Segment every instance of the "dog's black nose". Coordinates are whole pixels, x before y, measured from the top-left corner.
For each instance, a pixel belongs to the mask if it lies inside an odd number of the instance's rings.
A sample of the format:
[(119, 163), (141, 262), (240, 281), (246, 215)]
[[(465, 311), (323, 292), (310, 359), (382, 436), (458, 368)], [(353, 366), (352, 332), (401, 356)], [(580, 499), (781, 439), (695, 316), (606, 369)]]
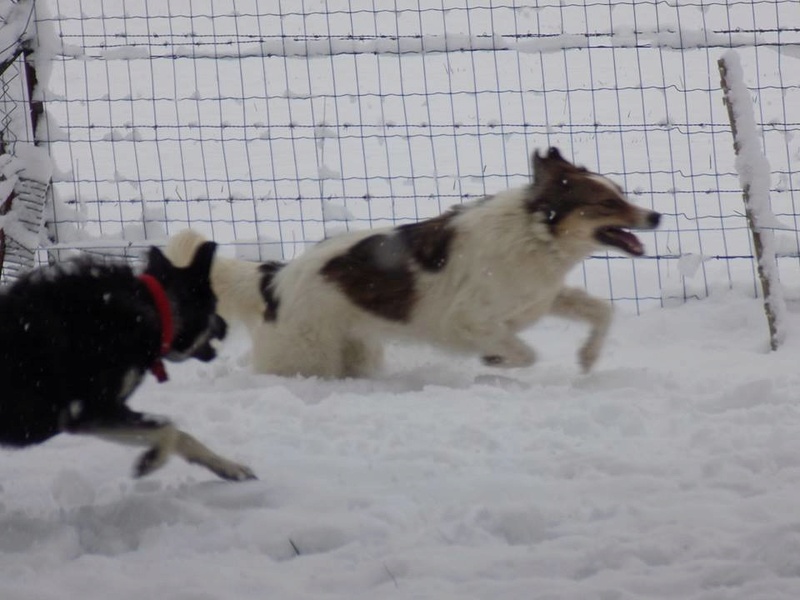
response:
[(649, 214), (648, 219), (648, 224), (653, 228), (657, 228), (660, 222), (661, 218), (661, 214), (653, 211)]
[(196, 348), (194, 352), (191, 356), (203, 362), (208, 362), (216, 358), (217, 354), (215, 349), (207, 342)]

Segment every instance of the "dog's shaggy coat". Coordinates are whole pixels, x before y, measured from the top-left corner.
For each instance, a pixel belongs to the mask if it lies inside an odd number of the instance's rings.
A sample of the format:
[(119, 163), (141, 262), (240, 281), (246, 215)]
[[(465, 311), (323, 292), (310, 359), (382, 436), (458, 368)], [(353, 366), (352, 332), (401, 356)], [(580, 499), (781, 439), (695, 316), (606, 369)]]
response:
[[(215, 313), (216, 299), (210, 287), (209, 272), (216, 245), (210, 242), (198, 245), (188, 258), (186, 268), (175, 268), (156, 247), (151, 249), (145, 274), (138, 278), (126, 264), (104, 264), (85, 259), (33, 271), (0, 293), (0, 445), (18, 447), (38, 444), (62, 432), (94, 435), (118, 442), (149, 447), (135, 464), (134, 475), (146, 475), (163, 465), (172, 453), (206, 467), (223, 478), (237, 480), (253, 478), (251, 469), (221, 457), (164, 418), (132, 411), (125, 404), (150, 367), (159, 372), (161, 356), (173, 362), (193, 357), (207, 362), (217, 355), (209, 341), (225, 336), (225, 322)], [(173, 337), (163, 332), (174, 328)]]
[[(258, 372), (333, 378), (371, 375), (381, 366), (384, 341), (391, 337), (424, 341), (448, 350), (480, 356), (485, 364), (500, 367), (525, 367), (535, 362), (535, 352), (516, 335), (547, 314), (587, 322), (591, 330), (579, 353), (580, 366), (587, 372), (598, 358), (612, 317), (609, 304), (563, 282), (568, 272), (583, 259), (602, 247), (615, 247), (635, 256), (643, 254), (643, 244), (627, 229), (655, 229), (661, 215), (630, 204), (619, 187), (606, 178), (566, 161), (554, 147), (545, 156), (532, 156), (533, 183), (454, 208), (437, 218), (389, 229), (352, 232), (322, 241), (289, 263), (253, 263), (217, 256), (212, 267), (212, 286), (220, 299), (219, 310), (224, 319), (244, 321), (253, 338), (253, 365)], [(184, 264), (204, 238), (188, 229), (172, 237), (165, 253), (176, 265)]]

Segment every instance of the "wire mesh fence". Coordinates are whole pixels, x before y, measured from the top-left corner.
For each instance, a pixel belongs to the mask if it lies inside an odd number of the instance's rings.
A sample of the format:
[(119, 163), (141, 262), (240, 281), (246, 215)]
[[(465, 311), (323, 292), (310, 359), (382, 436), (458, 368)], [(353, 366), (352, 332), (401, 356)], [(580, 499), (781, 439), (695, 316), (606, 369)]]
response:
[(38, 131), (54, 162), (51, 249), (133, 255), (141, 246), (191, 225), (222, 243), (225, 251), (252, 259), (291, 258), (309, 244), (342, 230), (396, 224), (434, 216), (449, 206), (529, 181), (529, 153), (554, 144), (578, 163), (616, 179), (637, 202), (666, 214), (661, 230), (643, 236), (649, 257), (635, 260), (612, 253), (593, 256), (571, 277), (594, 293), (635, 309), (708, 293), (710, 287), (742, 284), (757, 289), (749, 234), (745, 222), (716, 61), (724, 50), (733, 47), (741, 53), (773, 175), (771, 197), (774, 211), (790, 228), (779, 233), (782, 274), (796, 278), (800, 187), (800, 85), (800, 15), (795, 0), (697, 1), (542, 0), (533, 4), (512, 1), (326, 0), (287, 2), (167, 0), (162, 3), (37, 0), (38, 63), (46, 73), (41, 92), (47, 115)]
[(34, 35), (34, 3), (30, 0), (0, 3), (0, 282), (7, 283), (35, 266), (47, 189), (50, 175), (46, 168), (43, 177), (41, 166), (43, 155), (34, 149), (34, 123), (41, 111), (41, 104), (33, 99), (31, 93), (36, 82), (34, 71), (29, 61), (30, 53), (29, 41)]

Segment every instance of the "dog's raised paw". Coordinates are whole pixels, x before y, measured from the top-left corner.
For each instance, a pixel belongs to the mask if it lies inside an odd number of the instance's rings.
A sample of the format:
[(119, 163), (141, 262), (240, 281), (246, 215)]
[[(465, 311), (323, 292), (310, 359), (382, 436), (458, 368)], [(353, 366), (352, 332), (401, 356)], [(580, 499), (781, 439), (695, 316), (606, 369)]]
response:
[(257, 480), (257, 478), (253, 471), (247, 466), (229, 461), (225, 461), (224, 463), (216, 466), (212, 469), (218, 476), (224, 479), (232, 481), (238, 481)]

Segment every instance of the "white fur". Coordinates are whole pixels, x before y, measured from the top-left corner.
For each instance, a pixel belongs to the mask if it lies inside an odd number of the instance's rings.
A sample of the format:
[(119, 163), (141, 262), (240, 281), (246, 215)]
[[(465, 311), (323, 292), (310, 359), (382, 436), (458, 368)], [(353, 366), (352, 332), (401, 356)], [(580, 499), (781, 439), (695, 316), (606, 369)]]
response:
[[(257, 264), (216, 257), (212, 272), (212, 285), (220, 299), (219, 310), (222, 318), (245, 321), (253, 339), (253, 366), (258, 372), (332, 378), (370, 375), (381, 367), (384, 341), (390, 338), (405, 338), (426, 342), (451, 351), (483, 357), (488, 364), (505, 367), (521, 367), (533, 364), (536, 353), (518, 337), (518, 333), (548, 314), (586, 322), (592, 327), (588, 339), (578, 353), (582, 369), (589, 370), (598, 358), (611, 320), (611, 309), (607, 302), (589, 296), (584, 290), (563, 286), (566, 275), (577, 263), (600, 246), (580, 217), (559, 226), (569, 230), (555, 235), (541, 216), (525, 209), (528, 188), (510, 189), (460, 211), (450, 222), (455, 232), (445, 267), (439, 272), (414, 271), (418, 298), (408, 321), (396, 322), (375, 315), (352, 303), (339, 288), (319, 275), (323, 266), (365, 237), (379, 233), (391, 233), (391, 229), (360, 231), (337, 236), (309, 248), (277, 273), (274, 282), (279, 305), (277, 322), (263, 320), (265, 305), (259, 290)], [(165, 254), (180, 264), (203, 238), (188, 230), (172, 239)], [(642, 223), (649, 212), (631, 206)]]

